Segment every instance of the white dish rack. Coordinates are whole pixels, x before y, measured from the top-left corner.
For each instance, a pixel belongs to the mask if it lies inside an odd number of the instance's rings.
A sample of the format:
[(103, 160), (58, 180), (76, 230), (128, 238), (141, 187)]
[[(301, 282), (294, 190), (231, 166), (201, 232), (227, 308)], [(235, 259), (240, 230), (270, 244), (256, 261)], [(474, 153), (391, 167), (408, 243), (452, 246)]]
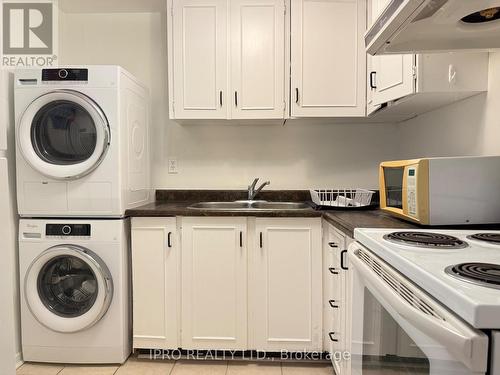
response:
[(355, 188), (357, 189), (322, 189), (310, 190), (311, 200), (318, 206), (328, 208), (332, 207), (339, 208), (357, 208), (370, 206), (373, 196), (375, 192), (370, 190)]

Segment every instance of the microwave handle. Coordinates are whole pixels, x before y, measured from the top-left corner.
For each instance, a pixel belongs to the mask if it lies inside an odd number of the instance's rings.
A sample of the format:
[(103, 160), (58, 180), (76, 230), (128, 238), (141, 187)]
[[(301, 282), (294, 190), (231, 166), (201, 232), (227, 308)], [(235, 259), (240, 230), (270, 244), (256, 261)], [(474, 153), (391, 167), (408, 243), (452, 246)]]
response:
[(484, 334), (474, 331), (449, 313), (445, 317), (446, 321), (441, 321), (429, 316), (410, 305), (386, 284), (368, 267), (354, 254), (349, 258), (351, 263), (359, 272), (360, 277), (364, 278), (368, 285), (372, 286), (398, 314), (428, 336), (433, 338), (437, 342), (441, 343), (446, 349), (471, 370), (475, 372), (485, 372), (487, 363), (487, 338)]

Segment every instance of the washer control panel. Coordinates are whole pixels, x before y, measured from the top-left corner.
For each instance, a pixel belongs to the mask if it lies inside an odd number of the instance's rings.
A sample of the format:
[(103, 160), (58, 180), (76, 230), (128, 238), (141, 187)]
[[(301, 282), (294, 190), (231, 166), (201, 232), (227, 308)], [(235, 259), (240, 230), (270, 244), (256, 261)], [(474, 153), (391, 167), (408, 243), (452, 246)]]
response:
[(45, 236), (69, 237), (67, 236), (76, 237), (89, 237), (91, 234), (91, 224), (77, 224), (72, 223), (68, 224), (46, 224)]
[(58, 82), (65, 81), (88, 81), (88, 69), (61, 68), (55, 69), (42, 69), (42, 81), (54, 81)]

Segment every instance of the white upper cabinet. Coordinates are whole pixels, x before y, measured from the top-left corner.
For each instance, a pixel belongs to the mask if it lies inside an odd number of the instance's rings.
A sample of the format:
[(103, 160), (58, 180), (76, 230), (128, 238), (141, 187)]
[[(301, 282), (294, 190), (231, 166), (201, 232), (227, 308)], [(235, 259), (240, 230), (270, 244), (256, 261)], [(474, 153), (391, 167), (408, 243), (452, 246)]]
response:
[(243, 119), (259, 119), (284, 118), (285, 106), (285, 8), (283, 0), (230, 0), (231, 46), (231, 60), (230, 58), (232, 95), (231, 100), (232, 118)]
[(175, 119), (280, 119), (285, 117), (285, 0), (172, 0), (169, 27), (169, 69), (170, 116)]
[(173, 94), (172, 103), (174, 116), (178, 119), (225, 119), (227, 115), (227, 53), (228, 49), (227, 32), (227, 0), (174, 0), (172, 6), (172, 37), (171, 41), (173, 48), (172, 58), (173, 64), (173, 72), (170, 76), (173, 86)]
[[(415, 89), (415, 80), (413, 67), (415, 66), (415, 55), (410, 54), (406, 55), (374, 56), (368, 55), (370, 69), (369, 74), (369, 90), (370, 90), (368, 102), (377, 107), (383, 104), (414, 93)], [(379, 16), (390, 2), (390, 0), (371, 0), (371, 7), (369, 14), (372, 23), (376, 21)]]
[[(369, 116), (379, 109), (384, 108), (375, 115), (381, 116), (388, 115), (387, 119), (402, 121), (423, 113), (486, 91), (488, 86), (488, 52), (463, 53), (445, 53), (368, 56), (368, 79), (367, 112)], [(389, 4), (391, 0), (369, 0), (368, 16), (372, 24)]]
[(344, 117), (365, 116), (366, 110), (366, 56), (363, 36), (366, 25), (366, 1), (350, 0), (291, 0), (291, 113), (293, 117)]

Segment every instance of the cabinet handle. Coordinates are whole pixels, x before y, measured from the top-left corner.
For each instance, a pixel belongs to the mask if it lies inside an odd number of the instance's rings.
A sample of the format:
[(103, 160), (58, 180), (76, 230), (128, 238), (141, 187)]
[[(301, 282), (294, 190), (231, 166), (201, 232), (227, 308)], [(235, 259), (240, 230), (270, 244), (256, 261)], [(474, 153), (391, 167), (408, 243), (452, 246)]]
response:
[(335, 305), (336, 300), (335, 302), (335, 300), (330, 300), (328, 301), (331, 307), (337, 309), (340, 307), (337, 305)]
[(329, 269), (330, 273), (335, 274), (333, 275), (338, 275), (339, 273), (335, 268), (331, 267)]
[(238, 107), (238, 93), (239, 92), (235, 91), (235, 106)]
[(328, 245), (332, 248), (338, 248), (338, 245), (334, 242), (330, 242)]
[(370, 88), (372, 89), (376, 89), (377, 87), (375, 83), (376, 71), (372, 71), (371, 73), (370, 71)]
[(260, 248), (263, 248), (263, 234), (264, 233), (260, 232), (260, 238), (259, 236), (260, 240)]
[(172, 232), (169, 232), (167, 236), (167, 244), (168, 248), (172, 248), (171, 238), (172, 234)]
[(338, 339), (335, 339), (333, 338), (335, 334), (335, 332), (329, 332), (328, 334), (331, 341), (334, 342), (338, 342)]
[(343, 256), (347, 255), (347, 250), (343, 250), (340, 255), (341, 267), (342, 270), (349, 270), (349, 269), (345, 264), (345, 257)]
[(222, 108), (223, 104), (223, 91), (221, 90), (219, 94), (220, 105)]
[(299, 89), (297, 88), (295, 89), (296, 93), (296, 98), (295, 103), (297, 103), (298, 105), (299, 101)]
[(240, 243), (240, 247), (243, 247), (243, 235), (242, 231), (240, 231), (239, 238)]

